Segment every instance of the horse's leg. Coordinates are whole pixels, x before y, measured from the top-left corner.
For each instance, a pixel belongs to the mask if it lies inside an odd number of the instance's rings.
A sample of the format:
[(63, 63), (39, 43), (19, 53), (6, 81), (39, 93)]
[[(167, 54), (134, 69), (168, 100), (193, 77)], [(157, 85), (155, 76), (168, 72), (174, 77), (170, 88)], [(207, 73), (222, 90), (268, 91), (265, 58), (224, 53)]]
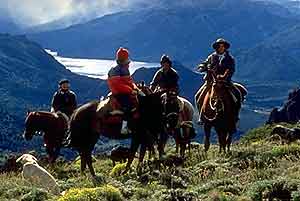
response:
[(226, 141), (227, 147), (227, 151), (230, 152), (230, 148), (232, 141), (232, 135), (234, 135), (230, 132), (229, 131), (227, 137)]
[(60, 153), (60, 147), (59, 146), (55, 148), (54, 149), (54, 160), (55, 162), (58, 157)]
[(82, 151), (80, 154), (81, 164), (81, 172), (83, 175), (86, 168), (87, 163), (86, 160), (87, 162), (86, 153)]
[(181, 158), (184, 158), (185, 156), (186, 144), (187, 143), (184, 142), (180, 143), (180, 154)]
[(161, 132), (160, 137), (158, 145), (159, 154), (159, 158), (162, 158), (165, 153), (164, 154), (164, 149), (167, 141), (168, 139), (168, 134), (164, 133), (162, 133)]
[(204, 125), (204, 134), (205, 132), (204, 141), (204, 145), (205, 151), (206, 153), (209, 149), (210, 145), (210, 135), (212, 126), (206, 123)]
[(221, 129), (220, 128), (216, 128), (217, 136), (218, 134), (219, 146), (219, 153), (222, 153), (224, 151), (225, 154), (226, 150), (226, 132), (225, 132)]
[(150, 161), (154, 156), (155, 158), (155, 151), (154, 144), (148, 146), (149, 155), (148, 156)]
[(94, 177), (96, 176), (92, 163), (92, 153), (90, 150), (87, 154), (86, 152), (86, 158), (87, 156), (86, 162), (90, 171), (91, 174), (93, 178)]
[(126, 166), (125, 170), (124, 170), (123, 174), (127, 173), (130, 169), (132, 163), (134, 159), (136, 153), (140, 144), (140, 140), (136, 135), (138, 134), (133, 133), (133, 135), (131, 143), (130, 152)]
[(55, 152), (53, 147), (50, 147), (47, 143), (46, 148), (46, 152), (48, 155), (48, 161), (51, 165), (52, 164), (55, 162), (56, 157), (55, 156)]
[(179, 153), (179, 149), (181, 145), (178, 139), (177, 140), (177, 136), (175, 139), (176, 147), (176, 154), (178, 154)]
[(144, 158), (147, 148), (148, 147), (144, 144), (142, 144), (140, 150), (139, 158), (139, 162), (137, 168), (137, 172), (140, 172), (142, 167), (142, 165)]

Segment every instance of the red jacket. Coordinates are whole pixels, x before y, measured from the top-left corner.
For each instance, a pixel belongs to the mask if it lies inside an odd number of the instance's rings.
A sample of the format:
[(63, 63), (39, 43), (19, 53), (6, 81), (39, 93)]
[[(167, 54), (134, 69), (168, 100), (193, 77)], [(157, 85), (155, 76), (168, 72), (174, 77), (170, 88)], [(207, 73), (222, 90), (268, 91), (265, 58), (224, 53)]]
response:
[(108, 80), (107, 80), (110, 91), (115, 95), (116, 94), (132, 94), (135, 87), (135, 85), (131, 76), (130, 75), (129, 70), (127, 66), (118, 65), (114, 67), (110, 69), (110, 70), (108, 73)]

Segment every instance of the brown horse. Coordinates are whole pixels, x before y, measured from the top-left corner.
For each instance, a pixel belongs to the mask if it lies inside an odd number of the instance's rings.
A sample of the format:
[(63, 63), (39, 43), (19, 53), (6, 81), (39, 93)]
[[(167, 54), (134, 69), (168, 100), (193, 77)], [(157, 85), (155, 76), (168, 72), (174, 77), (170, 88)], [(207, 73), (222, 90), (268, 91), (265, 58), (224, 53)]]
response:
[[(163, 95), (163, 101), (164, 109), (166, 117), (165, 118), (165, 133), (170, 135), (174, 137), (176, 144), (176, 153), (180, 152), (180, 157), (184, 157), (187, 145), (190, 144), (192, 138), (196, 136), (195, 130), (193, 126), (193, 122), (194, 110), (193, 105), (186, 99), (175, 94), (174, 96), (170, 95)], [(163, 141), (162, 149), (162, 152), (166, 143), (167, 135)]]
[(66, 135), (65, 135), (68, 128), (68, 118), (65, 114), (61, 113), (53, 113), (42, 111), (37, 111), (35, 112), (28, 112), (25, 122), (25, 130), (23, 135), (26, 140), (31, 140), (35, 134), (43, 133), (44, 145), (49, 158), (50, 163), (56, 162), (55, 161), (58, 156), (64, 140)]
[[(130, 135), (125, 135), (121, 134), (122, 115), (121, 117), (116, 114), (99, 114), (99, 112), (109, 111), (106, 107), (109, 107), (109, 101), (108, 99), (101, 101), (96, 101), (88, 103), (78, 108), (71, 117), (70, 128), (70, 140), (71, 138), (70, 146), (78, 150), (81, 157), (81, 171), (83, 172), (87, 165), (92, 176), (95, 176), (95, 172), (92, 165), (92, 152), (100, 134), (110, 138), (119, 139), (132, 138), (130, 150), (130, 156), (127, 163), (126, 170), (127, 172), (130, 168), (131, 164), (140, 145), (141, 145), (140, 162), (142, 162), (147, 148), (155, 141), (155, 136), (160, 132), (162, 119), (162, 108), (160, 98), (161, 94), (149, 93), (144, 96), (138, 96), (139, 108), (138, 106), (139, 118), (131, 124), (132, 132)], [(99, 108), (105, 107), (105, 108), (99, 110)]]
[(214, 127), (217, 133), (219, 141), (219, 151), (222, 152), (222, 151), (226, 152), (226, 146), (228, 151), (230, 151), (230, 147), (232, 140), (232, 136), (236, 129), (237, 118), (236, 114), (238, 113), (236, 104), (233, 99), (232, 94), (229, 87), (225, 81), (217, 79), (212, 70), (208, 72), (213, 79), (211, 86), (206, 95), (204, 99), (203, 104), (197, 103), (201, 119), (204, 123), (204, 128), (205, 136), (204, 141), (205, 151), (208, 151), (210, 144), (210, 138), (211, 128)]

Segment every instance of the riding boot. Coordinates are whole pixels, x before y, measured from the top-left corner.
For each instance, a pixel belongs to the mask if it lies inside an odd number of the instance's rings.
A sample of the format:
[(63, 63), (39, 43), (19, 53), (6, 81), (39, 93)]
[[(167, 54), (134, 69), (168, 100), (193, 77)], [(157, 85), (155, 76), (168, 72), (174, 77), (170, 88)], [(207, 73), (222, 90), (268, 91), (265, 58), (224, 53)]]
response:
[(129, 109), (130, 108), (123, 108), (124, 114), (123, 120), (122, 123), (121, 134), (126, 135), (130, 133), (131, 132), (129, 128), (128, 127), (128, 122), (130, 121), (132, 113), (131, 115)]

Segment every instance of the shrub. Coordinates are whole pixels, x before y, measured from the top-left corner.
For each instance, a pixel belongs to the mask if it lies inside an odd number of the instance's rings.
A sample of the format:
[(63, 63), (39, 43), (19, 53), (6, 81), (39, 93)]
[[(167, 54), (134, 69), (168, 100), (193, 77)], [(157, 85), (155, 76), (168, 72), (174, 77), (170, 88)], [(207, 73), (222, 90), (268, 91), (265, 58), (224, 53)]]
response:
[(61, 201), (96, 201), (100, 200), (107, 201), (122, 201), (123, 199), (120, 190), (110, 185), (106, 185), (106, 186), (94, 188), (78, 188), (67, 191), (65, 195), (58, 200)]
[(45, 200), (49, 198), (49, 196), (47, 192), (47, 191), (41, 189), (37, 189), (35, 188), (33, 189), (28, 193), (22, 196), (21, 201), (40, 201)]
[(115, 166), (111, 171), (109, 175), (112, 177), (116, 177), (120, 176), (125, 169), (126, 167), (126, 163), (123, 163), (119, 164), (115, 165)]

